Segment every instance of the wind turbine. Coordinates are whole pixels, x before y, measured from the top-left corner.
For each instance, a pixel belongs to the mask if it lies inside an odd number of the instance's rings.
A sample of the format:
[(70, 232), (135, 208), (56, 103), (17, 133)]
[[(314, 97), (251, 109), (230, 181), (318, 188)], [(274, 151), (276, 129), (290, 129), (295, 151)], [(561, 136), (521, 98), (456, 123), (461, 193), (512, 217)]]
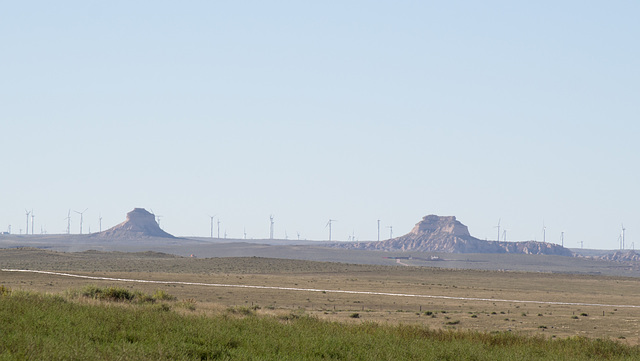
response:
[(622, 225), (621, 237), (622, 239), (622, 248), (624, 251), (625, 247), (625, 232), (626, 228), (625, 230), (623, 223)]
[(214, 219), (214, 217), (217, 215), (210, 216), (212, 215), (209, 215), (210, 219), (210, 237), (213, 238), (214, 222), (213, 223)]
[(561, 246), (564, 247), (564, 231), (562, 231), (561, 234)]
[(67, 229), (67, 234), (70, 234), (70, 221), (71, 219), (70, 214), (71, 210), (69, 208), (68, 212), (68, 216), (65, 218), (68, 222)]
[(164, 216), (160, 215), (156, 215), (153, 211), (154, 210), (150, 209), (151, 214), (153, 214), (157, 224), (158, 224), (159, 229), (160, 227), (160, 218)]
[(79, 215), (80, 213), (80, 234), (82, 234), (83, 215), (84, 212), (87, 212), (85, 211), (89, 209), (87, 207), (84, 211), (80, 212), (74, 210), (74, 212), (78, 213)]
[(622, 250), (622, 237), (621, 233), (618, 237), (617, 242), (618, 240), (619, 245), (619, 249)]
[(544, 223), (544, 220), (543, 222), (543, 243), (546, 243), (546, 227)]
[(220, 220), (218, 217), (217, 224), (217, 238), (220, 239)]
[(497, 241), (499, 241), (500, 237), (500, 224), (501, 218), (499, 218), (498, 224), (493, 228), (497, 228)]
[(380, 239), (380, 222), (381, 222), (379, 218), (377, 221), (377, 240), (379, 243)]
[(25, 234), (28, 234), (29, 224), (29, 217), (32, 211), (29, 211), (25, 209), (26, 215), (26, 225)]
[(392, 239), (393, 237), (393, 226), (391, 225), (392, 226), (388, 226), (386, 227), (390, 229), (390, 235), (389, 239)]
[(101, 225), (102, 218), (100, 213), (99, 215), (99, 232), (102, 232)]
[(270, 239), (273, 239), (274, 235), (274, 216), (272, 215), (270, 215)]
[(332, 222), (335, 222), (336, 220), (331, 219), (330, 218), (325, 226), (326, 229), (328, 226), (329, 232), (329, 241), (333, 240), (332, 239)]
[(503, 229), (503, 241), (505, 241), (506, 243), (507, 239), (507, 229)]
[(32, 236), (34, 233), (34, 221), (35, 215), (32, 209), (31, 214), (31, 222), (32, 232)]

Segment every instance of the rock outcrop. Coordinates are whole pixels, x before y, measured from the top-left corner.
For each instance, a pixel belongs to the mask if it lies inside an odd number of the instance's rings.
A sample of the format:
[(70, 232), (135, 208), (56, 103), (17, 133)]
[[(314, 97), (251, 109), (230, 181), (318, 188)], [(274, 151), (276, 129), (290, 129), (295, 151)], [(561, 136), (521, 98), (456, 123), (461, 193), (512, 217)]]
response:
[(626, 251), (618, 251), (614, 253), (599, 257), (595, 258), (609, 261), (622, 262), (636, 262), (640, 261), (640, 255), (633, 250), (628, 250)]
[(470, 235), (467, 227), (457, 220), (455, 216), (446, 216), (428, 215), (418, 222), (410, 232), (402, 236), (378, 242), (365, 242), (333, 243), (332, 247), (355, 249), (393, 251), (409, 251), (455, 253), (501, 253), (538, 254), (573, 256), (571, 251), (558, 245), (548, 243), (531, 241), (523, 242), (504, 242), (480, 240)]
[(115, 239), (133, 239), (157, 237), (164, 238), (175, 238), (174, 236), (162, 230), (157, 223), (154, 215), (142, 208), (134, 208), (131, 212), (127, 213), (126, 220), (123, 222), (105, 231), (94, 234), (94, 236)]

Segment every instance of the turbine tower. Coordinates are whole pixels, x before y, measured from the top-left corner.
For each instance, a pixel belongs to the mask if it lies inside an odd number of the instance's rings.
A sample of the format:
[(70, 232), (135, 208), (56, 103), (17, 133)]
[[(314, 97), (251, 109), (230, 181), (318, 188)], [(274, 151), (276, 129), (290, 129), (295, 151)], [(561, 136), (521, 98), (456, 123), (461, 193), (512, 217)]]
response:
[(99, 216), (99, 232), (102, 232), (102, 228), (101, 226), (102, 218), (100, 213)]
[(76, 213), (80, 214), (80, 234), (82, 234), (83, 215), (83, 213), (88, 209), (87, 207), (84, 211), (80, 212), (74, 210), (75, 213), (76, 211)]
[(150, 208), (150, 213), (154, 215), (154, 219), (156, 220), (156, 224), (157, 223), (159, 228), (161, 228), (160, 225), (160, 218), (164, 216), (160, 215), (156, 215), (154, 211), (151, 209)]
[(328, 226), (329, 232), (329, 241), (333, 240), (332, 239), (332, 222), (335, 222), (336, 220), (331, 219), (330, 218), (325, 226), (326, 229)]
[(497, 241), (499, 241), (500, 237), (500, 224), (501, 218), (499, 218), (499, 220), (497, 224), (498, 225), (493, 228), (497, 228)]
[(377, 221), (377, 240), (379, 243), (380, 239), (380, 222), (381, 222), (379, 218)]
[(213, 240), (214, 223), (214, 217), (217, 215), (210, 216), (212, 215), (209, 215), (210, 219), (210, 236)]
[(31, 219), (32, 235), (35, 234), (34, 231), (34, 221), (35, 215), (32, 209), (31, 214)]
[(270, 215), (270, 239), (273, 239), (274, 235), (274, 216), (272, 215)]
[(543, 222), (543, 243), (546, 243), (546, 227), (544, 223), (544, 220)]
[(622, 238), (621, 233), (618, 237), (617, 241), (619, 242), (619, 250), (622, 250)]
[(623, 223), (622, 225), (621, 235), (622, 241), (622, 250), (626, 249), (625, 248), (625, 232), (626, 228), (625, 230)]
[(561, 234), (561, 246), (564, 247), (564, 231), (562, 231)]
[(392, 226), (388, 226), (386, 227), (390, 229), (390, 235), (389, 239), (392, 239), (393, 237), (393, 226), (391, 225)]
[(220, 239), (220, 220), (218, 217), (217, 224), (217, 238)]
[(26, 223), (25, 234), (28, 234), (29, 224), (29, 217), (31, 213), (32, 212), (25, 209), (26, 215)]
[(67, 227), (67, 234), (70, 234), (70, 221), (71, 219), (70, 214), (71, 210), (69, 208), (68, 212), (68, 216), (65, 218), (68, 222)]

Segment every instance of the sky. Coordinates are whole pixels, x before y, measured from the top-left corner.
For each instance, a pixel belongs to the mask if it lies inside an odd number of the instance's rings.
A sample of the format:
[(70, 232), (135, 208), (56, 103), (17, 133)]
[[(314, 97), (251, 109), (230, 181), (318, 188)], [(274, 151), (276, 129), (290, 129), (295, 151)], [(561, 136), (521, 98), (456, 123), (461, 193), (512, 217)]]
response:
[(78, 233), (83, 209), (83, 232), (103, 230), (124, 221), (126, 213), (139, 206), (156, 213), (165, 231), (180, 236), (210, 236), (210, 215), (220, 222), (221, 238), (268, 238), (271, 214), (276, 238), (328, 240), (327, 220), (332, 219), (332, 240), (377, 240), (379, 219), (381, 239), (406, 234), (424, 215), (456, 216), (476, 238), (496, 240), (498, 221), (508, 240), (534, 240), (560, 243), (573, 248), (617, 249), (623, 223), (627, 248), (640, 246), (640, 142), (640, 46), (640, 4), (635, 1), (484, 1), (319, 1), (194, 1), (156, 1), (42, 1), (0, 2), (0, 231), (25, 234), (25, 210), (33, 211), (35, 233), (66, 233), (67, 213), (71, 209), (71, 233)]

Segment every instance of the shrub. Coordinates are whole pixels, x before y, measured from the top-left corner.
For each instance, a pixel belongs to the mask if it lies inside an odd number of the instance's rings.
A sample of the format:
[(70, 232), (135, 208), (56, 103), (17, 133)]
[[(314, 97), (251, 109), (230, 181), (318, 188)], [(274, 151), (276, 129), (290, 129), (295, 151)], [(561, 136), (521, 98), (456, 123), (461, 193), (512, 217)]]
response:
[(172, 301), (176, 300), (176, 297), (173, 296), (163, 290), (159, 289), (157, 289), (153, 295), (153, 299), (158, 300)]
[(94, 285), (88, 285), (83, 288), (81, 292), (81, 295), (85, 297), (92, 298), (98, 298), (101, 293), (101, 289)]
[(177, 304), (178, 307), (181, 307), (191, 311), (194, 311), (196, 308), (195, 303), (196, 305), (196, 301), (194, 299), (190, 298), (189, 299), (185, 299)]
[(162, 303), (156, 306), (152, 306), (154, 307), (157, 307), (157, 310), (163, 312), (167, 312), (171, 310), (171, 307), (169, 305), (165, 303)]
[(581, 313), (580, 316), (586, 317), (589, 315), (586, 313)]
[(135, 291), (133, 295), (133, 300), (134, 300), (139, 303), (153, 303), (157, 300), (155, 298), (147, 294), (145, 294), (139, 291)]
[(126, 300), (129, 301), (133, 299), (134, 295), (132, 292), (125, 288), (113, 287), (109, 287), (103, 291), (102, 297), (108, 299), (116, 301), (122, 301)]
[(355, 318), (360, 318), (360, 314), (358, 313), (353, 313), (348, 317)]
[(97, 299), (103, 300), (122, 301), (130, 301), (136, 296), (132, 292), (125, 288), (114, 287), (102, 288), (93, 285), (89, 285), (84, 288), (81, 292), (81, 296)]
[(256, 314), (255, 311), (250, 308), (246, 307), (227, 307), (227, 312), (231, 314), (236, 314), (246, 316), (252, 316)]
[(11, 289), (7, 287), (3, 286), (5, 285), (0, 285), (0, 296), (7, 296), (11, 294)]

